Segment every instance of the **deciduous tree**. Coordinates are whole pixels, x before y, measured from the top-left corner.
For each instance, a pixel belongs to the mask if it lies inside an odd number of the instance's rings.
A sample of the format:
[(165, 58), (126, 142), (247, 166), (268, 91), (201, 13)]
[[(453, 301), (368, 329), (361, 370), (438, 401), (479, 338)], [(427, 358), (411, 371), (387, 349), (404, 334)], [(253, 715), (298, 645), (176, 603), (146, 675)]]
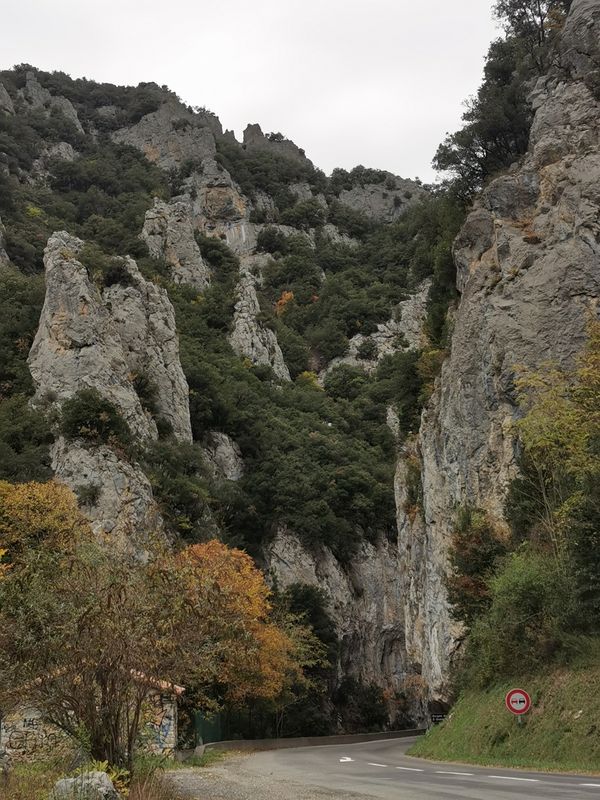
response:
[(301, 678), (301, 643), (310, 643), (304, 630), (288, 622), (279, 627), (270, 616), (269, 593), (263, 577), (247, 555), (214, 542), (173, 553), (156, 548), (147, 561), (115, 554), (98, 544), (77, 508), (74, 496), (63, 486), (52, 483), (15, 486), (0, 483), (0, 542), (8, 544), (11, 567), (0, 582), (0, 704), (27, 703), (41, 709), (46, 719), (86, 745), (94, 758), (130, 768), (150, 695), (159, 687), (164, 691), (177, 684), (193, 686), (198, 704), (214, 708), (220, 699), (213, 689), (220, 685), (223, 695), (240, 700), (249, 695), (276, 696), (288, 682)]

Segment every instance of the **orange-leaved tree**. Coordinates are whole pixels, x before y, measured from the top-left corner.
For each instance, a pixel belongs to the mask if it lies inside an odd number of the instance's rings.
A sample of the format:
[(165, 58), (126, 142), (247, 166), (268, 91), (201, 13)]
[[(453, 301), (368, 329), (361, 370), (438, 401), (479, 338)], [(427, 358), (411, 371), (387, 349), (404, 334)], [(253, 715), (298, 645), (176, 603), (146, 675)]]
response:
[[(178, 553), (157, 549), (145, 560), (117, 553), (98, 543), (69, 490), (53, 481), (46, 484), (0, 485), (0, 547), (9, 547), (10, 567), (0, 582), (0, 707), (24, 702), (40, 709), (46, 719), (86, 745), (94, 758), (130, 768), (150, 697), (158, 686), (191, 685), (203, 706), (215, 705), (215, 684), (241, 697), (262, 690), (274, 694), (290, 675), (299, 673), (292, 636), (276, 627), (269, 618), (268, 588), (247, 555), (214, 542)], [(245, 659), (255, 660), (249, 669)]]
[(214, 540), (207, 543), (190, 546), (179, 554), (178, 561), (192, 571), (195, 577), (191, 586), (197, 587), (200, 581), (207, 581), (215, 587), (220, 617), (229, 619), (232, 636), (221, 644), (227, 649), (221, 653), (211, 692), (208, 683), (201, 687), (201, 697), (195, 699), (208, 706), (218, 698), (236, 704), (251, 699), (275, 700), (293, 685), (300, 686), (306, 685), (305, 668), (322, 663), (324, 656), (323, 647), (311, 631), (300, 619), (279, 609), (275, 616), (270, 602), (270, 593), (262, 572), (257, 568), (249, 555), (237, 549), (232, 549)]

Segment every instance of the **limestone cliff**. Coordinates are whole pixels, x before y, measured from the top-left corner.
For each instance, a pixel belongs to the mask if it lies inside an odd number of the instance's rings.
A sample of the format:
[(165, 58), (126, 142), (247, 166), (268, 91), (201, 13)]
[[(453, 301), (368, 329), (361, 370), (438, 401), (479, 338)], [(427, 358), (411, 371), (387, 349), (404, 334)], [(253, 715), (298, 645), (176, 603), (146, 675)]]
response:
[(502, 526), (503, 506), (509, 482), (517, 471), (514, 421), (518, 411), (515, 404), (515, 365), (535, 366), (549, 359), (566, 366), (583, 345), (588, 314), (596, 313), (600, 286), (600, 134), (597, 84), (591, 85), (600, 62), (600, 4), (595, 0), (575, 0), (562, 37), (560, 65), (538, 83), (532, 96), (536, 110), (528, 152), (520, 164), (487, 186), (455, 243), (455, 255), (461, 299), (454, 323), (450, 352), (430, 403), (423, 415), (418, 444), (423, 498), (421, 510), (416, 514), (406, 503), (406, 460), (398, 464), (397, 485), (399, 540), (407, 638), (407, 656), (420, 667), (431, 697), (447, 699), (449, 670), (458, 634), (449, 617), (444, 587), (448, 543), (456, 507), (466, 503), (482, 508)]
[(84, 131), (76, 111), (71, 102), (67, 98), (51, 94), (48, 90), (41, 86), (33, 72), (28, 72), (26, 76), (26, 82), (24, 88), (20, 91), (20, 95), (23, 100), (31, 109), (41, 111), (48, 115), (56, 111), (60, 113), (76, 128), (79, 133), (83, 133)]
[[(62, 232), (51, 237), (46, 252), (46, 301), (29, 361), (36, 388), (35, 403), (58, 409), (81, 388), (93, 387), (118, 408), (141, 445), (151, 444), (158, 437), (155, 419), (145, 409), (136, 391), (135, 377), (149, 377), (155, 391), (154, 413), (167, 422), (179, 442), (191, 442), (188, 389), (180, 367), (174, 313), (164, 291), (143, 278), (132, 259), (123, 259), (124, 278), (105, 287), (97, 286), (79, 257), (84, 243)], [(301, 237), (314, 249), (319, 238), (354, 248), (359, 243), (328, 222), (318, 229), (281, 224), (273, 197), (261, 190), (247, 196), (219, 160), (217, 145), (223, 135), (219, 120), (204, 112), (193, 112), (169, 94), (156, 109), (110, 134), (114, 142), (134, 146), (159, 168), (178, 176), (177, 194), (169, 200), (155, 198), (139, 234), (151, 258), (165, 262), (174, 283), (190, 286), (201, 295), (216, 278), (199, 248), (200, 236), (221, 238), (240, 260), (228, 341), (235, 353), (254, 364), (270, 366), (279, 381), (292, 379), (275, 332), (264, 324), (259, 297), (263, 271), (271, 256), (257, 251), (259, 237), (266, 225), (285, 237)], [(323, 588), (341, 645), (337, 671), (340, 681), (345, 675), (400, 693), (415, 669), (406, 653), (402, 564), (396, 543), (381, 536), (377, 544), (363, 544), (351, 563), (342, 563), (325, 547), (308, 548), (290, 531), (281, 529), (264, 552), (264, 566), (281, 587), (300, 582)], [(118, 547), (144, 549), (138, 533), (164, 530), (149, 480), (140, 465), (112, 447), (58, 437), (51, 451), (56, 477), (80, 493), (84, 510), (98, 535), (105, 535)], [(396, 350), (420, 347), (429, 283), (425, 282), (394, 309), (392, 317), (369, 336), (357, 335), (351, 340), (349, 354), (331, 364), (354, 363), (372, 373), (380, 359)], [(392, 222), (424, 194), (417, 184), (388, 175), (386, 183), (353, 187), (335, 199), (377, 222)], [(238, 443), (218, 430), (203, 435), (204, 459), (215, 481), (242, 480), (245, 469)], [(264, 136), (259, 126), (249, 126), (243, 135), (246, 150), (287, 158), (302, 166), (311, 164), (302, 150), (281, 136)], [(299, 203), (314, 200), (327, 215), (329, 198), (306, 182), (290, 183), (289, 194)], [(50, 146), (37, 162), (32, 180), (45, 181), (50, 158), (77, 158), (73, 148)], [(50, 107), (47, 92), (32, 75), (27, 81), (27, 102)], [(97, 108), (96, 116), (108, 123), (124, 117), (117, 105)], [(370, 360), (358, 358), (358, 349), (368, 337), (375, 346), (377, 354)], [(218, 535), (213, 518), (206, 517), (206, 534)], [(232, 147), (241, 147), (230, 134), (225, 137)]]
[(152, 209), (147, 212), (141, 236), (147, 245), (150, 256), (156, 259), (163, 258), (171, 270), (171, 277), (175, 283), (189, 285), (199, 290), (204, 289), (210, 282), (210, 268), (204, 261), (194, 237), (193, 213), (190, 201), (186, 198), (167, 203), (156, 198)]
[(426, 191), (415, 181), (399, 178), (387, 172), (387, 177), (384, 182), (359, 185), (341, 191), (339, 197), (341, 203), (379, 222), (392, 222), (400, 218), (407, 208), (416, 203), (426, 195)]
[(271, 574), (281, 589), (297, 583), (318, 587), (324, 591), (328, 601), (327, 609), (335, 625), (340, 642), (340, 658), (337, 665), (338, 677), (351, 676), (367, 684), (374, 683), (398, 692), (403, 691), (410, 669), (404, 645), (404, 621), (398, 613), (403, 604), (402, 588), (398, 579), (399, 569), (398, 553), (394, 543), (383, 540), (376, 545), (364, 543), (350, 565), (342, 565), (325, 546), (308, 552), (293, 534), (281, 529), (264, 554)]
[[(426, 279), (406, 300), (401, 301), (394, 310), (392, 318), (383, 323), (379, 323), (375, 332), (369, 335), (357, 334), (350, 340), (347, 354), (333, 359), (319, 375), (321, 383), (330, 371), (343, 364), (360, 367), (370, 374), (374, 372), (379, 362), (386, 356), (405, 349), (419, 349), (426, 341), (424, 326), (426, 315), (426, 307), (431, 281)], [(367, 342), (372, 343), (374, 356), (367, 358), (361, 357), (360, 350)]]
[(9, 261), (8, 256), (5, 249), (6, 245), (6, 231), (1, 219), (0, 220), (0, 267), (9, 265)]
[(14, 116), (14, 107), (13, 102), (4, 85), (0, 82), (0, 111)]
[(143, 151), (149, 161), (164, 169), (177, 169), (187, 160), (201, 159), (216, 154), (214, 137), (209, 127), (203, 124), (178, 101), (169, 100), (159, 106), (158, 110), (144, 116), (137, 124), (123, 128), (113, 133), (112, 138), (117, 142), (134, 146)]
[[(123, 260), (124, 282), (101, 289), (92, 281), (85, 266), (77, 259), (84, 242), (62, 231), (50, 238), (45, 253), (46, 296), (37, 333), (29, 355), (29, 365), (36, 389), (34, 403), (60, 412), (61, 405), (83, 388), (93, 388), (117, 407), (138, 443), (148, 443), (158, 438), (156, 422), (143, 407), (135, 387), (135, 377), (143, 375), (151, 380), (159, 413), (168, 421), (175, 437), (182, 441), (191, 441), (187, 382), (180, 367), (173, 309), (164, 290), (144, 280), (132, 259)], [(139, 466), (117, 450), (106, 445), (92, 445), (83, 438), (68, 442), (60, 434), (52, 450), (52, 465), (57, 477), (78, 492), (87, 487), (85, 509), (97, 534), (109, 534), (117, 547), (142, 546), (139, 538), (161, 530), (162, 522), (154, 501), (149, 481)]]
[(304, 150), (298, 147), (295, 143), (279, 134), (273, 133), (267, 135), (263, 134), (261, 127), (257, 124), (249, 124), (244, 131), (243, 136), (243, 143), (246, 149), (253, 150), (261, 150), (273, 153), (297, 160), (311, 163), (307, 158)]

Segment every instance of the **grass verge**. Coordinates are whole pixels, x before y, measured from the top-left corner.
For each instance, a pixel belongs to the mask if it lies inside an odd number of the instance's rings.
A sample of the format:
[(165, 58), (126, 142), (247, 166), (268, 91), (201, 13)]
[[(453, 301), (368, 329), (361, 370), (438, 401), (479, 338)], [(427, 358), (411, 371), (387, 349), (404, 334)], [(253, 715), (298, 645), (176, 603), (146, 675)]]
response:
[[(136, 764), (136, 771), (129, 787), (128, 800), (179, 800), (165, 775), (168, 770), (193, 767), (208, 767), (222, 760), (226, 754), (208, 749), (202, 756), (194, 756), (183, 763), (162, 757), (152, 756), (141, 756)], [(5, 800), (47, 800), (56, 781), (71, 774), (67, 761), (61, 758), (56, 760), (17, 764), (12, 767), (6, 780), (0, 774), (0, 799)]]
[[(496, 685), (484, 691), (464, 692), (446, 721), (432, 729), (409, 751), (410, 755), (432, 759), (548, 771), (600, 772), (600, 666), (576, 670), (558, 669), (546, 675), (531, 676)], [(516, 686), (526, 689), (532, 697), (532, 708), (521, 724), (504, 706), (505, 693)]]

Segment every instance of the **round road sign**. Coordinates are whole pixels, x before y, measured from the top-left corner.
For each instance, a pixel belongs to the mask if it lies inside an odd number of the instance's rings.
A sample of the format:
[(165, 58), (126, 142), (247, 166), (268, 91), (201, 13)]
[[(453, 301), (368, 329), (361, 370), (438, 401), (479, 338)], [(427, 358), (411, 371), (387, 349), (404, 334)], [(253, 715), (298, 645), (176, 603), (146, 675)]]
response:
[(525, 690), (519, 689), (513, 689), (507, 693), (505, 700), (506, 707), (515, 715), (521, 715), (527, 713), (531, 706), (531, 699), (529, 695)]

